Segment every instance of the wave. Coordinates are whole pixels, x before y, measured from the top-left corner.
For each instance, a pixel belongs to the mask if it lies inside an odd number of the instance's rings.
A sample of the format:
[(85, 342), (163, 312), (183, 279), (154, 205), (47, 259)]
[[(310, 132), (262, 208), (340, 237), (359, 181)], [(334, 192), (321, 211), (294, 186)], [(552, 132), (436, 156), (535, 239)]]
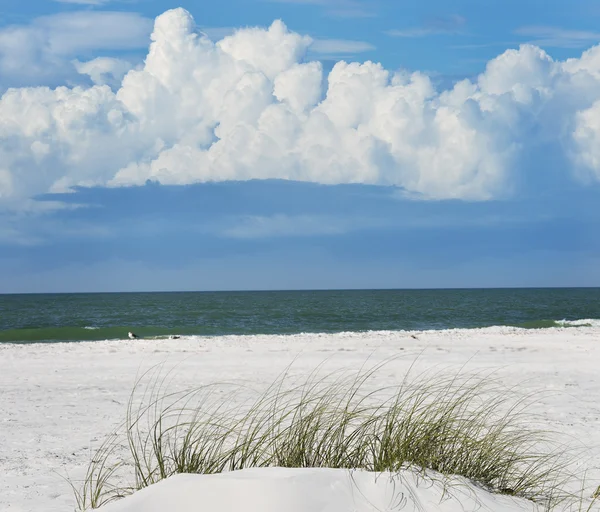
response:
[(564, 320), (557, 321), (557, 324), (561, 327), (600, 327), (600, 319), (591, 319), (571, 320), (571, 321), (562, 319)]
[[(0, 332), (0, 343), (72, 342), (81, 341), (94, 341), (127, 339), (129, 330), (135, 332), (139, 337), (147, 339), (165, 339), (176, 336), (207, 336), (236, 335), (255, 335), (268, 334), (291, 335), (300, 334), (311, 335), (327, 333), (306, 331), (290, 332), (270, 332), (254, 331), (242, 332), (200, 327), (174, 328), (149, 326), (145, 327), (119, 326), (102, 327), (90, 326), (82, 327), (49, 327), (10, 329)], [(600, 319), (581, 319), (571, 320), (564, 319), (560, 320), (540, 320), (525, 322), (518, 324), (463, 326), (448, 326), (444, 329), (434, 325), (430, 328), (410, 329), (400, 327), (395, 331), (430, 330), (506, 328), (537, 329), (563, 328), (600, 328)], [(372, 329), (362, 331), (354, 331), (357, 335), (368, 332), (373, 333)], [(347, 331), (336, 330), (329, 333), (338, 333)]]
[(541, 320), (525, 322), (520, 324), (515, 324), (512, 326), (528, 329), (559, 328), (580, 327), (600, 327), (600, 319), (587, 319), (569, 320), (563, 319), (561, 320)]

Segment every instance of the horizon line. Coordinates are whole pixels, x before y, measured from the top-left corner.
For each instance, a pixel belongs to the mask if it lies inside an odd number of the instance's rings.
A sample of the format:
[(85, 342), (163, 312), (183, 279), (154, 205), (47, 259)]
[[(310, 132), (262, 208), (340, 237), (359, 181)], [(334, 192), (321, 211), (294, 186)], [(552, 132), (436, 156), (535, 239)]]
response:
[(118, 291), (78, 291), (74, 292), (62, 291), (52, 292), (48, 291), (44, 292), (0, 292), (0, 296), (17, 295), (74, 295), (79, 294), (83, 295), (90, 294), (157, 294), (161, 293), (165, 294), (188, 293), (278, 293), (301, 292), (345, 292), (360, 291), (364, 292), (371, 291), (463, 291), (471, 290), (473, 291), (492, 290), (538, 290), (561, 289), (600, 289), (600, 286), (592, 285), (588, 286), (517, 286), (471, 287), (449, 287), (397, 288), (323, 288), (271, 289), (238, 289), (204, 290), (150, 290), (144, 291), (140, 290)]

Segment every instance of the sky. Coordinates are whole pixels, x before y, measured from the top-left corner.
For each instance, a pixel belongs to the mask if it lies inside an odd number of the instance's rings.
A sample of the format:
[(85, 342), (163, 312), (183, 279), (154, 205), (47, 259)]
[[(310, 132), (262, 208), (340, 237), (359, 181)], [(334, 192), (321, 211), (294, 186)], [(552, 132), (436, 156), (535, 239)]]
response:
[(4, 0), (0, 6), (0, 293), (281, 289), (600, 286), (600, 7), (593, 1), (520, 0), (399, 2), (390, 0), (232, 0), (225, 2), (142, 0)]

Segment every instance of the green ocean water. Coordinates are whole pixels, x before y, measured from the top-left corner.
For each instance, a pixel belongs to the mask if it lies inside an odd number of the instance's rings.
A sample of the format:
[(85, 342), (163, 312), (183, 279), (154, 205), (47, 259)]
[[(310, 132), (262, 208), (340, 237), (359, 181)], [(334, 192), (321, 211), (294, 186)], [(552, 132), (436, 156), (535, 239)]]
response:
[(600, 288), (555, 289), (397, 290), (303, 291), (128, 293), (0, 295), (0, 342), (40, 342), (97, 340), (126, 338), (130, 330), (142, 337), (159, 337), (195, 335), (214, 336), (230, 334), (280, 334), (383, 330), (419, 330), (505, 326), (533, 328), (580, 325), (600, 326)]

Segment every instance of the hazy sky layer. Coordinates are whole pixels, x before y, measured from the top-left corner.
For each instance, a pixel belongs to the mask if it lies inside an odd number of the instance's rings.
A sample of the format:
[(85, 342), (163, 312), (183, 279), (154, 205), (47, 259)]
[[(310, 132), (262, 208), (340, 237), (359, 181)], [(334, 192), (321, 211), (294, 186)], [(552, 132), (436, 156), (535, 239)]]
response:
[(408, 3), (382, 0), (238, 0), (210, 3), (118, 0), (4, 1), (0, 7), (0, 292), (518, 286), (600, 286), (600, 80), (600, 7), (588, 1), (429, 1)]

